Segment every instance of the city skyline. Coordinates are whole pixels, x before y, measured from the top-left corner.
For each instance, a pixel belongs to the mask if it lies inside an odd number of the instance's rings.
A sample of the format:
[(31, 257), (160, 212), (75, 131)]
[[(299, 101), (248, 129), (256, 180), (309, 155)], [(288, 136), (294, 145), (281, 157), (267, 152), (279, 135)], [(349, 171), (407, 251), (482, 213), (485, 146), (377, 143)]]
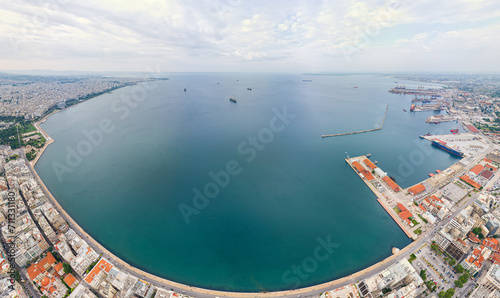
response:
[(150, 1), (146, 4), (107, 1), (69, 2), (65, 0), (55, 0), (44, 3), (4, 3), (0, 9), (2, 54), (0, 61), (3, 70), (19, 70), (42, 69), (87, 71), (145, 71), (147, 65), (156, 65), (165, 72), (226, 71), (280, 72), (446, 71), (497, 72), (500, 66), (496, 55), (500, 50), (500, 43), (496, 37), (500, 29), (500, 4), (493, 1), (441, 1), (437, 3), (426, 1), (359, 1), (345, 2), (317, 1), (313, 3), (304, 1), (247, 3), (239, 0), (219, 0), (202, 3), (191, 1)]

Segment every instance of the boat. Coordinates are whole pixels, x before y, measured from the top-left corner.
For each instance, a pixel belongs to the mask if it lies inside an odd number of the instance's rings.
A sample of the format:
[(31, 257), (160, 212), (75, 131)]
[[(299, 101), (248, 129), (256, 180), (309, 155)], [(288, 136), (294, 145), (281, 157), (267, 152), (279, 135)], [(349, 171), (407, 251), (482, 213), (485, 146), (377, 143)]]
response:
[(312, 82), (312, 80), (303, 80), (303, 82)]
[(407, 112), (406, 109), (403, 109), (404, 112)]
[(431, 136), (431, 133), (430, 132), (425, 135), (418, 136), (422, 139), (424, 139), (426, 135), (427, 136)]
[(248, 87), (247, 90), (251, 90), (253, 89)]
[(445, 144), (447, 143), (438, 139), (433, 139), (432, 141), (432, 145), (433, 145), (436, 147), (448, 152), (453, 155), (460, 157), (464, 157), (464, 153), (458, 150), (451, 148)]
[(187, 91), (185, 87), (184, 90), (185, 93)]
[(371, 153), (369, 153), (365, 155), (367, 156), (365, 157), (369, 157), (367, 158), (371, 157)]
[(353, 88), (358, 88), (358, 86), (354, 86)]
[(452, 132), (454, 134), (458, 133), (459, 130), (457, 129), (451, 129), (450, 132)]
[(410, 112), (414, 112), (416, 106), (414, 105), (416, 104), (412, 104), (410, 108)]
[(237, 101), (235, 98), (231, 97), (230, 96), (229, 101), (236, 103)]
[(378, 162), (379, 161), (374, 161), (374, 164), (377, 164)]

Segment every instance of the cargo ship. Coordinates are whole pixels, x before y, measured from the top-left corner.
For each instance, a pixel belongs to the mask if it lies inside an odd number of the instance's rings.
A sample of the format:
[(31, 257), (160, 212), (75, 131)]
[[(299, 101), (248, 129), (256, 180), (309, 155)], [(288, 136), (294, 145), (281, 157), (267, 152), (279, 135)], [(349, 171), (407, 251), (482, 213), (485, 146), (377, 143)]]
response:
[(462, 158), (465, 155), (461, 151), (453, 149), (446, 145), (446, 142), (444, 142), (438, 139), (433, 139), (432, 141), (432, 145), (450, 153), (454, 155)]
[(414, 105), (416, 104), (412, 104), (410, 108), (410, 112), (414, 112), (416, 106)]
[(235, 98), (231, 97), (230, 96), (229, 101), (236, 103), (237, 101)]

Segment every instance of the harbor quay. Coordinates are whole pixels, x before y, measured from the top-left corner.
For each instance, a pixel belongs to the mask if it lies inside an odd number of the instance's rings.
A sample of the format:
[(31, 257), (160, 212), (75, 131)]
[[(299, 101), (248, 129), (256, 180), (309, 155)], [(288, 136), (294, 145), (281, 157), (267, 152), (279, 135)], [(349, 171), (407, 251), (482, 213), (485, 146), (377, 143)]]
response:
[[(398, 197), (396, 193), (401, 191), (400, 187), (384, 172), (378, 167), (366, 156), (362, 155), (357, 157), (347, 158), (346, 161), (377, 197), (377, 200), (384, 209), (398, 225), (407, 236), (412, 239), (416, 239), (418, 236), (411, 232), (411, 226), (407, 226), (411, 221), (409, 218), (411, 213), (407, 212), (402, 213), (405, 204)], [(393, 208), (399, 205), (400, 212), (398, 214)], [(397, 215), (401, 213), (401, 217)]]

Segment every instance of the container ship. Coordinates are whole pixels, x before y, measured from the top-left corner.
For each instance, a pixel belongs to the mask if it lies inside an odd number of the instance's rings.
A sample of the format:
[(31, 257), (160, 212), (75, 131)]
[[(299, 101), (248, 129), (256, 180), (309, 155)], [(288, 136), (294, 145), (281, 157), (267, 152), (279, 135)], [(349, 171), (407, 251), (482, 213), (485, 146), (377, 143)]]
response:
[(464, 156), (463, 152), (456, 150), (447, 146), (446, 144), (447, 143), (437, 139), (433, 139), (432, 141), (432, 145), (433, 145), (456, 156), (463, 158)]

